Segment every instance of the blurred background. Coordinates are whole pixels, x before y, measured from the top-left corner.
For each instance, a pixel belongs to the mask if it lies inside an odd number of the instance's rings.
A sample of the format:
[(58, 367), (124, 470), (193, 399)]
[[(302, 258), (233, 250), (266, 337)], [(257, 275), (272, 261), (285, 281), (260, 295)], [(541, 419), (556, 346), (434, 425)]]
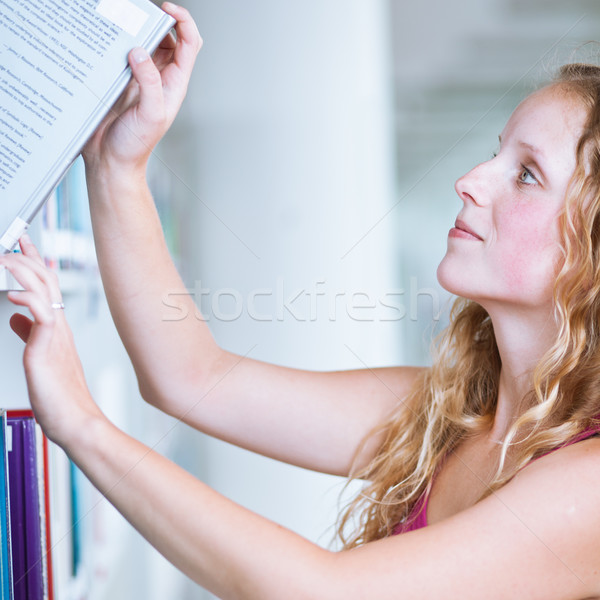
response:
[[(520, 99), (549, 79), (560, 63), (598, 58), (597, 46), (589, 43), (600, 32), (600, 5), (594, 0), (424, 0), (418, 3), (398, 0), (182, 0), (197, 21), (204, 43), (181, 114), (152, 157), (149, 176), (171, 250), (187, 284), (184, 290), (165, 290), (164, 320), (204, 318), (221, 346), (240, 355), (297, 368), (317, 370), (364, 369), (402, 364), (427, 364), (431, 337), (444, 326), (450, 299), (436, 282), (436, 268), (445, 251), (447, 234), (461, 206), (453, 187), (456, 179), (492, 154), (503, 126)], [(94, 310), (102, 318), (91, 324), (89, 298), (78, 313), (70, 297), (70, 315), (92, 390), (115, 421), (229, 497), (326, 547), (331, 544), (343, 481), (277, 463), (208, 438), (173, 420), (157, 421), (154, 409), (143, 405), (130, 370), (99, 292), (93, 296)], [(113, 514), (93, 540), (112, 556), (95, 562), (91, 598), (122, 599), (135, 597), (204, 600), (213, 597), (181, 575)], [(202, 314), (184, 315), (177, 307), (180, 294), (193, 294)], [(112, 510), (101, 503), (96, 512)]]

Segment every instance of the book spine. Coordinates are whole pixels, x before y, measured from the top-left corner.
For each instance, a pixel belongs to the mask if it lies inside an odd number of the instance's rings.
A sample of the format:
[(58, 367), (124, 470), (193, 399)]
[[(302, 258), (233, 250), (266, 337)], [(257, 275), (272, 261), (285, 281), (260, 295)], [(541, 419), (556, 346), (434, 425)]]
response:
[(15, 600), (27, 600), (27, 585), (26, 574), (24, 505), (22, 441), (22, 431), (19, 423), (10, 419), (7, 427), (8, 435), (12, 441), (10, 450), (8, 454), (9, 480), (11, 539), (13, 574), (13, 591)]
[(23, 434), (24, 484), (26, 549), (27, 571), (26, 575), (28, 583), (29, 600), (44, 600), (44, 581), (43, 568), (44, 564), (42, 548), (44, 547), (40, 521), (39, 503), (40, 493), (38, 481), (35, 422), (32, 418), (22, 419)]
[(44, 497), (44, 506), (46, 518), (45, 524), (46, 542), (47, 568), (48, 590), (48, 596), (49, 600), (54, 600), (54, 592), (52, 550), (50, 501), (49, 472), (49, 451), (47, 438), (42, 433), (43, 468), (44, 488), (45, 492)]
[(46, 472), (45, 439), (40, 426), (34, 422), (34, 428), (36, 448), (35, 456), (36, 460), (36, 474), (38, 490), (38, 512), (40, 531), (40, 550), (42, 565), (43, 600), (52, 600), (53, 596), (52, 591), (51, 550), (50, 541), (49, 518), (49, 507), (47, 506), (48, 490), (48, 482), (46, 478)]
[(0, 428), (0, 519), (1, 565), (2, 578), (1, 583), (1, 596), (2, 600), (11, 600), (13, 596), (12, 592), (13, 588), (11, 543), (10, 538), (10, 524), (9, 517), (10, 513), (9, 500), (8, 465), (8, 452), (9, 448), (7, 436), (7, 425), (6, 412), (3, 412)]
[(48, 444), (49, 479), (53, 482), (49, 489), (50, 508), (48, 514), (51, 522), (52, 548), (51, 560), (52, 586), (55, 597), (61, 600), (68, 598), (75, 598), (72, 592), (74, 579), (72, 569), (73, 557), (72, 552), (73, 538), (71, 508), (70, 461), (61, 448), (53, 444)]

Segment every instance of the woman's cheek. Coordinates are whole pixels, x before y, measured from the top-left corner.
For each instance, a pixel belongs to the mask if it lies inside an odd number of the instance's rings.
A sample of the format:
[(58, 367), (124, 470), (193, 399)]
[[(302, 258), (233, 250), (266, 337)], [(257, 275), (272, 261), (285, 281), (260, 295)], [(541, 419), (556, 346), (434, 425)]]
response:
[(556, 273), (557, 260), (560, 253), (557, 236), (555, 215), (545, 215), (533, 205), (522, 204), (512, 210), (509, 216), (511, 223), (506, 223), (506, 230), (511, 232), (512, 242), (504, 245), (505, 263), (505, 280), (511, 292), (517, 294), (530, 293), (537, 296), (541, 293), (551, 295)]

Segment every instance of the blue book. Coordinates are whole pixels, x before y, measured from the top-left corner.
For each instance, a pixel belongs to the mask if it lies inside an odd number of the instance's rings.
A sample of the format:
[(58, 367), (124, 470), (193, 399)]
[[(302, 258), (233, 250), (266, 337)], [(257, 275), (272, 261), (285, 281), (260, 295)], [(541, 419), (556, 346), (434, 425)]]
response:
[(73, 577), (77, 577), (81, 563), (81, 552), (82, 540), (81, 542), (82, 533), (80, 523), (80, 509), (79, 486), (78, 482), (80, 474), (78, 469), (72, 461), (69, 460), (71, 485), (71, 504), (72, 526), (72, 573)]
[(8, 457), (7, 453), (8, 449), (7, 440), (7, 424), (6, 411), (2, 415), (2, 422), (0, 428), (0, 598), (3, 600), (13, 600), (12, 565), (10, 535), (9, 510), (8, 477)]

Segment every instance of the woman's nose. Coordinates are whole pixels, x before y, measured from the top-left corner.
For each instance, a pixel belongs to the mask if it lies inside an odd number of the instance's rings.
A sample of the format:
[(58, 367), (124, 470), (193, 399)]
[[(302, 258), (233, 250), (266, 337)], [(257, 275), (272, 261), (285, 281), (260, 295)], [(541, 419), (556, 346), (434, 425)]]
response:
[(485, 185), (485, 165), (488, 163), (482, 163), (472, 169), (456, 181), (455, 185), (455, 189), (458, 195), (465, 204), (473, 203), (481, 206), (486, 205), (489, 201), (489, 186)]

